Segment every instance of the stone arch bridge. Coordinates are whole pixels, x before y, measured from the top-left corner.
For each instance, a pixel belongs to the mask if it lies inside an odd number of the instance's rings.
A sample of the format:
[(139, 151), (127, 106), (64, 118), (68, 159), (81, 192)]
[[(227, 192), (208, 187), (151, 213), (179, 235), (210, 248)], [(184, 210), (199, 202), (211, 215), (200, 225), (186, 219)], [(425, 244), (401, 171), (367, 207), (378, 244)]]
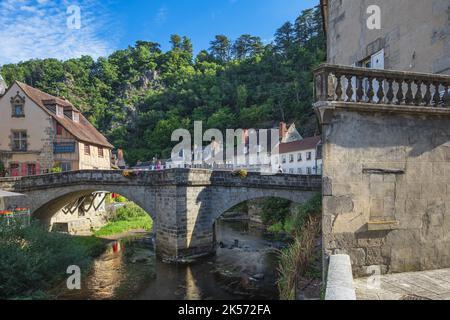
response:
[(63, 207), (81, 197), (100, 191), (106, 191), (121, 194), (141, 207), (153, 218), (157, 253), (160, 257), (174, 261), (188, 257), (208, 254), (214, 252), (214, 223), (224, 212), (238, 204), (248, 200), (267, 197), (278, 197), (300, 203), (307, 201), (316, 193), (321, 191), (321, 176), (275, 175), (263, 175), (251, 173), (244, 179), (226, 171), (214, 171), (199, 169), (172, 169), (170, 170), (150, 172), (143, 171), (127, 177), (120, 171), (78, 171), (29, 177), (7, 178), (0, 179), (0, 189), (25, 194), (28, 198), (33, 217), (48, 223), (52, 216)]

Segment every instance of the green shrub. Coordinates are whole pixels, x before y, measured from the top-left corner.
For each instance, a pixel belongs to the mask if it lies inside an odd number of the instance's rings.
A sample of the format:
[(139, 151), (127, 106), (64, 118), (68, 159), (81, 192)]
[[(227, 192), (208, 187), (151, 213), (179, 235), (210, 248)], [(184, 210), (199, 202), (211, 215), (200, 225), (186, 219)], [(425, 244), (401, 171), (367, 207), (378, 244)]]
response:
[(118, 196), (117, 195), (115, 199), (114, 197), (114, 202), (119, 203), (125, 203), (129, 201), (124, 197), (119, 195)]
[(269, 198), (264, 201), (262, 208), (262, 220), (264, 224), (268, 225), (272, 225), (279, 222), (284, 223), (285, 219), (289, 216), (291, 201), (278, 198)]
[(130, 230), (143, 229), (149, 231), (152, 229), (153, 223), (149, 215), (141, 208), (136, 205), (132, 204), (128, 204), (125, 206), (117, 209), (115, 213), (108, 224), (99, 230), (95, 232), (95, 236), (100, 237), (108, 236), (125, 232)]
[(62, 173), (62, 168), (59, 166), (54, 166), (54, 167), (50, 169), (50, 173)]
[(95, 240), (87, 238), (83, 239), (63, 234), (49, 232), (34, 221), (30, 226), (25, 228), (13, 227), (0, 227), (0, 299), (16, 299), (45, 298), (45, 292), (55, 286), (67, 277), (66, 271), (68, 266), (73, 265), (79, 266), (84, 274), (88, 271), (94, 254), (98, 254), (104, 247), (100, 240)]
[(114, 215), (111, 220), (112, 221), (118, 221), (131, 220), (135, 219), (139, 217), (149, 217), (149, 216), (143, 209), (136, 205), (132, 204), (129, 204), (117, 209)]
[(272, 233), (279, 233), (284, 232), (284, 226), (282, 222), (278, 222), (268, 227), (267, 230)]
[(321, 270), (312, 268), (312, 262), (318, 257), (315, 257), (315, 241), (320, 235), (321, 223), (322, 198), (321, 194), (316, 194), (312, 199), (305, 203), (298, 206), (295, 214), (291, 217), (285, 220), (283, 227), (284, 231), (292, 235), (294, 239), (293, 243), (287, 248), (280, 252), (279, 275), (278, 285), (281, 299), (286, 300), (296, 300), (296, 294), (297, 282), (300, 277), (315, 278), (320, 276)]

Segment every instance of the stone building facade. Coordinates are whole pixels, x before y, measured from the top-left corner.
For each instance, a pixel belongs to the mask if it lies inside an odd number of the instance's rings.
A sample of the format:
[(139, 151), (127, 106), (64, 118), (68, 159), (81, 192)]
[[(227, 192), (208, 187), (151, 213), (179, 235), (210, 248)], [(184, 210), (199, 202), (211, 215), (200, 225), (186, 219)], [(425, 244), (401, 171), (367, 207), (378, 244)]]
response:
[[(321, 124), (323, 144), (323, 242), (325, 258), (332, 254), (345, 253), (350, 255), (354, 274), (360, 276), (382, 273), (417, 271), (450, 267), (450, 113), (448, 108), (450, 104), (450, 75), (449, 24), (450, 0), (384, 1), (322, 0), (328, 43), (328, 64), (315, 71), (315, 108)], [(381, 10), (381, 30), (369, 30), (366, 25), (368, 6), (376, 4)], [(373, 69), (395, 69), (399, 71)]]
[[(450, 74), (450, 13), (450, 0), (397, 0), (393, 1), (379, 0), (320, 0), (324, 10), (328, 44), (328, 62), (332, 64), (349, 65), (407, 71), (446, 74)], [(378, 12), (371, 10), (375, 4), (380, 10), (380, 29), (369, 29), (367, 25), (368, 19), (370, 25), (377, 16)]]

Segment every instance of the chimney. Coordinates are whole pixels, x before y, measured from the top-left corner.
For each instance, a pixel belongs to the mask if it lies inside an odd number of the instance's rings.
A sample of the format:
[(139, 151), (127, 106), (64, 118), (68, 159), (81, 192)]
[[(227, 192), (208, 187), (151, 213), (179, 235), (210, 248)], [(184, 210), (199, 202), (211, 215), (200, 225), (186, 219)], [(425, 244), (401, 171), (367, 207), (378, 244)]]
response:
[(280, 122), (279, 128), (280, 140), (283, 140), (285, 137), (288, 131), (287, 128), (287, 124), (284, 122)]

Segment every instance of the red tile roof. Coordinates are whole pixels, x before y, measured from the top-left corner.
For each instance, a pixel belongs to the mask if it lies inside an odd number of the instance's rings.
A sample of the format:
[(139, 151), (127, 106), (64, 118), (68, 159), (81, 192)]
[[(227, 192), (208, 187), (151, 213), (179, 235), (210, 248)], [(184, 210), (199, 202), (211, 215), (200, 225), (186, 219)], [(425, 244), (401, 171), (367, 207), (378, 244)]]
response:
[(302, 140), (286, 143), (281, 143), (279, 147), (279, 153), (282, 154), (290, 153), (300, 151), (315, 149), (320, 142), (321, 142), (321, 138), (320, 136), (316, 136), (314, 137), (306, 138)]
[(46, 104), (55, 103), (65, 108), (65, 109), (69, 107), (75, 111), (80, 112), (68, 101), (48, 94), (19, 81), (16, 81), (17, 85), (22, 89), (27, 96), (47, 113), (77, 139), (83, 142), (86, 142), (95, 145), (102, 146), (108, 148), (113, 148), (113, 145), (109, 143), (107, 139), (80, 113), (79, 122), (75, 122), (65, 117), (59, 117), (55, 114), (49, 111), (45, 106)]

